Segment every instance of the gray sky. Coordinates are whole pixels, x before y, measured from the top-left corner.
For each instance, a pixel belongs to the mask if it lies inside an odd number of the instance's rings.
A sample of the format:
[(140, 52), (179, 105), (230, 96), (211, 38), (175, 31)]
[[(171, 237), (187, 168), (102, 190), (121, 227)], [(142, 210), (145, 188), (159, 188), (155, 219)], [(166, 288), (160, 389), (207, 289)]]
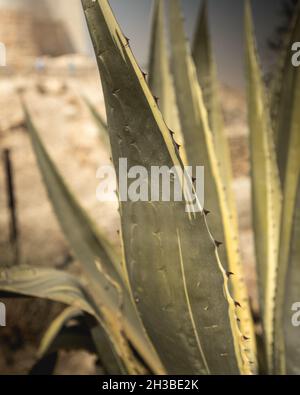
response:
[[(209, 6), (211, 29), (214, 51), (218, 67), (219, 77), (221, 81), (238, 88), (243, 87), (244, 82), (244, 71), (243, 22), (243, 0), (209, 0)], [(131, 45), (138, 60), (142, 67), (147, 64), (149, 42), (151, 10), (152, 0), (109, 0), (112, 8), (124, 32), (131, 39)], [(266, 66), (271, 63), (270, 53), (267, 49), (267, 39), (272, 33), (275, 25), (278, 24), (280, 6), (280, 0), (252, 0), (258, 43), (263, 62)], [(189, 37), (192, 37), (197, 16), (202, 0), (182, 0), (186, 22), (186, 27)]]

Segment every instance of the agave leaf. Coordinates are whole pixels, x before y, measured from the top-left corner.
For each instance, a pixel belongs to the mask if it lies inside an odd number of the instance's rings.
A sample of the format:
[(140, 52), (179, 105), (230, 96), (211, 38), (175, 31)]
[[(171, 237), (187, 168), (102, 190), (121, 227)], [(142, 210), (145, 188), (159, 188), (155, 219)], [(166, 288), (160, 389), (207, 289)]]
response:
[[(279, 265), (276, 290), (275, 339), (275, 363), (276, 373), (287, 374), (300, 374), (298, 359), (300, 355), (299, 328), (293, 326), (291, 317), (293, 313), (292, 308), (293, 304), (300, 301), (300, 273), (299, 269), (300, 255), (299, 247), (300, 229), (300, 117), (299, 109), (300, 97), (300, 68), (292, 67), (290, 55), (286, 59), (285, 66), (282, 71), (284, 75), (284, 84), (282, 88), (278, 118), (278, 143), (279, 163), (283, 185), (283, 202), (279, 251)], [(298, 7), (290, 39), (289, 48), (300, 35), (300, 11)]]
[(110, 146), (109, 137), (107, 129), (107, 125), (99, 111), (97, 109), (86, 96), (83, 99), (87, 106), (98, 128), (99, 132), (100, 139), (104, 144), (107, 149), (110, 150)]
[(99, 232), (99, 231), (76, 200), (55, 167), (43, 145), (36, 129), (26, 108), (24, 108), (26, 117), (27, 127), (42, 175), (51, 201), (57, 217), (63, 230), (80, 262), (84, 262), (89, 269), (99, 277), (99, 271), (95, 264), (95, 258), (100, 259), (102, 265), (109, 276), (116, 281), (121, 282), (122, 275), (120, 260), (109, 242), (104, 235)]
[(35, 268), (23, 265), (13, 268), (4, 269), (0, 271), (0, 291), (34, 297), (42, 298), (62, 303), (70, 306), (93, 316), (106, 334), (106, 339), (114, 349), (114, 355), (118, 357), (126, 367), (129, 373), (140, 372), (144, 372), (144, 369), (135, 361), (126, 344), (126, 339), (121, 335), (123, 327), (118, 328), (119, 324), (117, 315), (113, 314), (115, 322), (113, 326), (109, 319), (111, 312), (106, 308), (99, 309), (98, 304), (95, 300), (85, 289), (85, 288), (77, 278), (67, 273), (53, 269)]
[(63, 349), (67, 350), (82, 349), (94, 353), (101, 351), (99, 354), (103, 367), (108, 374), (124, 374), (128, 373), (119, 357), (116, 353), (107, 334), (100, 325), (93, 325), (93, 328), (88, 328), (87, 322), (80, 322), (69, 327), (64, 326), (71, 320), (83, 316), (80, 318), (85, 318), (77, 308), (72, 307), (68, 307), (62, 311), (50, 325), (43, 337), (38, 352), (38, 357), (43, 358), (47, 354)]
[[(124, 330), (128, 339), (132, 342), (153, 372), (162, 373), (163, 369), (159, 360), (150, 343), (140, 322), (126, 286), (121, 264), (112, 247), (105, 237), (100, 233), (76, 200), (60, 175), (44, 147), (26, 108), (25, 110), (28, 130), (30, 134), (32, 143), (43, 178), (53, 207), (62, 229), (76, 256), (83, 266), (95, 287), (97, 294), (97, 299), (105, 310), (107, 319), (121, 337)], [(111, 317), (117, 317), (114, 324)]]
[(226, 187), (226, 197), (232, 220), (233, 225), (237, 232), (237, 214), (235, 200), (233, 195), (232, 182), (232, 169), (230, 152), (228, 140), (225, 134), (224, 123), (218, 90), (216, 67), (212, 52), (208, 21), (208, 12), (207, 1), (205, 0), (201, 8), (196, 28), (192, 50), (192, 55), (195, 65), (200, 86), (202, 90), (204, 103), (207, 110), (210, 129), (213, 135), (213, 141), (216, 155), (220, 164), (220, 172), (223, 182)]
[(184, 142), (180, 126), (178, 111), (176, 104), (175, 92), (172, 75), (170, 71), (169, 56), (167, 46), (164, 19), (164, 0), (154, 0), (153, 13), (149, 63), (149, 74), (148, 83), (151, 91), (158, 99), (160, 109), (167, 125), (175, 134), (176, 141), (182, 146), (181, 155), (182, 159), (185, 160), (184, 153)]
[[(186, 202), (123, 201), (121, 205), (121, 216), (126, 268), (134, 299), (146, 329), (168, 373), (180, 374), (235, 373), (246, 373), (250, 371), (244, 349), (245, 345), (236, 320), (236, 308), (228, 288), (228, 279), (220, 261), (216, 245), (208, 228), (205, 215), (199, 212), (185, 213)], [(151, 166), (166, 166), (170, 169), (174, 166), (182, 166), (177, 149), (141, 71), (134, 58), (130, 49), (128, 40), (123, 35), (106, 0), (82, 0), (85, 13), (96, 54), (103, 87), (114, 164), (118, 168), (120, 158), (128, 158), (128, 169), (134, 165), (144, 166), (149, 172)]]
[(95, 346), (88, 331), (77, 324), (69, 327), (64, 326), (70, 321), (83, 314), (82, 312), (76, 308), (71, 307), (67, 307), (53, 320), (42, 338), (38, 352), (38, 357), (41, 358), (45, 355), (62, 349), (67, 350), (81, 349), (86, 350), (92, 353), (95, 353)]
[[(129, 373), (124, 363), (117, 353), (110, 339), (108, 338), (106, 333), (101, 326), (98, 325), (91, 328), (91, 334), (98, 354), (102, 364), (105, 370), (105, 373), (109, 374), (120, 375), (125, 375)], [(149, 373), (146, 370), (142, 373)]]
[[(300, 232), (300, 188), (299, 165), (298, 159), (298, 181), (295, 188), (295, 178), (296, 168), (288, 179), (294, 183), (287, 187), (284, 196), (281, 237), (280, 241), (279, 268), (277, 283), (275, 327), (275, 372), (278, 374), (300, 374), (299, 363), (300, 351), (299, 332), (299, 328), (293, 320), (293, 316), (299, 310), (300, 290), (300, 277), (299, 272), (300, 250), (299, 246)], [(298, 153), (300, 146), (298, 142)]]
[(254, 331), (246, 288), (243, 276), (238, 247), (236, 228), (233, 224), (226, 198), (226, 188), (222, 182), (220, 171), (220, 165), (217, 161), (211, 132), (209, 127), (207, 113), (198, 81), (195, 66), (189, 51), (185, 37), (183, 22), (178, 0), (170, 1), (170, 22), (172, 62), (174, 66), (174, 77), (180, 118), (185, 141), (188, 160), (193, 166), (204, 165), (205, 181), (204, 189), (205, 207), (210, 211), (208, 222), (212, 233), (216, 239), (224, 242), (226, 246), (219, 251), (221, 261), (228, 272), (235, 273), (230, 279), (230, 283), (235, 300), (241, 304), (242, 308), (237, 313), (240, 320), (240, 328), (245, 337), (250, 339), (247, 344), (248, 358), (253, 363), (252, 370), (256, 371), (256, 355)]
[(273, 370), (274, 320), (274, 304), (278, 255), (278, 246), (281, 209), (281, 191), (271, 124), (269, 111), (264, 89), (264, 85), (258, 59), (253, 30), (253, 26), (250, 3), (246, 1), (245, 16), (247, 69), (248, 77), (248, 111), (250, 135), (252, 191), (253, 224), (255, 235), (255, 243), (259, 280), (259, 287), (265, 339), (266, 345), (266, 352), (269, 370)]
[(53, 269), (39, 268), (34, 268), (29, 266), (21, 265), (21, 266), (4, 269), (4, 268), (0, 270), (0, 290), (3, 292), (7, 292), (19, 294), (27, 296), (37, 297), (47, 299), (65, 304), (86, 312), (94, 316), (98, 315), (95, 303), (93, 299), (86, 291), (81, 282), (77, 280), (77, 278), (65, 272)]
[(291, 136), (290, 134), (293, 127), (293, 114), (295, 110), (296, 103), (294, 95), (290, 92), (295, 92), (294, 88), (297, 82), (298, 74), (298, 67), (293, 66), (292, 61), (293, 52), (291, 50), (293, 43), (300, 42), (300, 2), (296, 7), (293, 19), (288, 33), (285, 42), (277, 69), (272, 84), (272, 103), (272, 114), (274, 121), (274, 132), (277, 154), (277, 158), (281, 183), (283, 190), (285, 186), (285, 178), (287, 174), (286, 170), (288, 159), (288, 153)]

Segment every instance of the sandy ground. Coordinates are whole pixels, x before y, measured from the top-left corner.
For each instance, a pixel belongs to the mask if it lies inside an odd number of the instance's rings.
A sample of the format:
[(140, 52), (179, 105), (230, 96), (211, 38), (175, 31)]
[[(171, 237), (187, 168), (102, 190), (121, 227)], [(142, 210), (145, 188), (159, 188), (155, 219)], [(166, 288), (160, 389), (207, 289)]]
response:
[[(20, 92), (28, 106), (42, 138), (53, 159), (74, 193), (93, 219), (119, 249), (119, 243), (117, 233), (119, 222), (116, 203), (98, 203), (95, 193), (97, 187), (96, 170), (100, 165), (109, 164), (109, 154), (101, 143), (97, 129), (82, 99), (82, 95), (87, 95), (104, 115), (104, 106), (97, 70), (87, 61), (81, 65), (82, 71), (75, 75), (67, 71), (66, 60), (62, 58), (52, 62), (47, 74), (30, 74), (15, 76), (0, 77), (0, 142), (1, 154), (4, 148), (10, 150), (14, 172), (20, 242), (20, 262), (40, 266), (54, 266), (59, 267), (64, 264), (70, 250), (54, 216), (44, 188), (24, 125), (24, 120), (20, 100)], [(222, 88), (222, 95), (227, 133), (230, 138), (235, 178), (234, 187), (238, 199), (241, 233), (241, 248), (247, 279), (253, 301), (255, 299), (253, 247), (250, 226), (250, 195), (248, 155), (246, 139), (247, 131), (246, 124), (245, 101), (242, 95), (228, 88)], [(45, 328), (61, 307), (44, 301), (18, 300), (18, 308), (9, 316), (10, 324), (5, 333), (0, 333), (0, 373), (26, 373), (35, 360), (35, 353), (38, 342)], [(61, 354), (56, 373), (85, 373), (92, 374), (95, 370), (93, 356), (82, 353)], [(8, 244), (8, 215), (6, 197), (4, 191), (5, 180), (2, 166), (0, 164), (0, 257), (6, 264), (10, 262), (11, 256)], [(73, 262), (68, 266), (68, 270), (80, 272), (78, 262)]]

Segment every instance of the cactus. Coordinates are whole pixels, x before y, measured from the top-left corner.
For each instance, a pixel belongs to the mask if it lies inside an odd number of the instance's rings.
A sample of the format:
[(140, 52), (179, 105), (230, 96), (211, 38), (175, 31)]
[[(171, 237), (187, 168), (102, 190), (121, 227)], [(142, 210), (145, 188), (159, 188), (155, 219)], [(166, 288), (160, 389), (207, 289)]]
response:
[(229, 202), (226, 191), (232, 187), (223, 183), (229, 179), (224, 179), (221, 174), (216, 152), (216, 147), (213, 142), (213, 134), (210, 130), (207, 113), (203, 99), (202, 91), (197, 78), (196, 69), (187, 47), (184, 35), (182, 19), (180, 13), (178, 0), (172, 0), (170, 4), (170, 15), (172, 59), (174, 66), (174, 77), (182, 130), (183, 130), (188, 162), (195, 166), (200, 164), (204, 166), (205, 172), (205, 196), (206, 208), (211, 212), (208, 220), (211, 227), (212, 232), (218, 240), (224, 241), (226, 248), (220, 250), (220, 257), (227, 271), (234, 274), (231, 278), (231, 285), (234, 297), (243, 307), (237, 313), (243, 337), (250, 338), (247, 342), (248, 358), (255, 366), (256, 353), (254, 339), (254, 332), (246, 288), (243, 277), (238, 248), (235, 221), (229, 210)]
[(220, 164), (219, 168), (221, 177), (226, 187), (225, 193), (233, 224), (237, 228), (237, 215), (232, 188), (232, 171), (229, 144), (224, 132), (224, 122), (218, 92), (218, 87), (216, 65), (213, 56), (208, 23), (208, 8), (207, 1), (205, 0), (200, 11), (196, 27), (192, 48), (192, 55), (195, 65), (199, 83), (202, 89), (205, 106), (207, 110), (209, 124), (213, 137), (213, 141), (217, 158)]
[[(158, 372), (161, 369), (155, 355), (151, 350), (151, 346), (147, 344), (148, 340), (138, 319), (128, 291), (126, 287), (126, 280), (120, 263), (121, 258), (117, 256), (113, 248), (92, 222), (73, 196), (71, 192), (64, 182), (43, 146), (35, 128), (25, 107), (28, 128), (38, 163), (46, 185), (54, 209), (61, 226), (74, 252), (78, 259), (82, 264), (92, 282), (94, 282), (98, 300), (106, 306), (105, 310), (104, 314), (108, 314), (107, 310), (109, 307), (109, 314), (118, 317), (120, 309), (126, 310), (125, 321), (116, 328), (118, 333), (123, 326), (126, 334), (133, 344), (144, 353), (142, 349), (146, 350), (144, 357), (147, 362), (152, 366), (158, 366)], [(120, 332), (115, 335), (120, 337)], [(120, 319), (124, 318), (121, 314)], [(73, 229), (77, 229), (76, 233)]]
[[(134, 58), (129, 41), (123, 34), (106, 0), (81, 0), (93, 43), (103, 88), (107, 117), (107, 126), (90, 102), (86, 102), (107, 143), (109, 139), (113, 163), (118, 168), (120, 158), (127, 157), (129, 167), (139, 165), (149, 170), (152, 165), (175, 168), (180, 176), (184, 164), (205, 166), (205, 208), (198, 200), (192, 212), (185, 212), (188, 197), (179, 202), (172, 196), (170, 201), (120, 201), (122, 256), (118, 255), (74, 197), (47, 152), (25, 105), (27, 127), (48, 194), (61, 227), (75, 255), (85, 271), (88, 286), (67, 273), (48, 269), (21, 267), (0, 269), (0, 290), (12, 294), (16, 293), (58, 301), (68, 306), (53, 322), (44, 336), (39, 351), (40, 359), (61, 347), (81, 347), (98, 351), (106, 372), (117, 374), (254, 374), (265, 368), (257, 364), (255, 333), (239, 254), (237, 216), (232, 191), (232, 175), (228, 143), (225, 137), (218, 93), (216, 75), (208, 29), (206, 1), (199, 17), (192, 51), (186, 41), (179, 0), (172, 0), (169, 4), (171, 55), (169, 60), (165, 31), (163, 1), (154, 1), (148, 80)], [(263, 351), (266, 356), (268, 373), (299, 373), (299, 337), (289, 321), (291, 307), (300, 295), (299, 249), (300, 161), (300, 120), (297, 112), (299, 85), (299, 70), (291, 67), (287, 53), (281, 56), (270, 105), (263, 81), (256, 49), (250, 4), (247, 0), (245, 8), (246, 60), (247, 65), (253, 216), (263, 331)], [(65, 323), (75, 317), (80, 325), (93, 319), (93, 324), (80, 337), (76, 331), (65, 332)], [(299, 8), (290, 33), (290, 40), (299, 40)], [(283, 86), (280, 72), (285, 74), (288, 84)], [(271, 116), (271, 109), (276, 109), (276, 117)]]
[[(300, 145), (300, 121), (298, 108), (299, 104), (300, 75), (299, 68), (293, 67), (290, 52), (284, 51), (284, 66), (282, 70), (284, 77), (284, 83), (278, 98), (279, 104), (276, 120), (277, 128), (276, 127), (278, 163), (283, 195), (283, 199), (279, 245), (278, 275), (276, 284), (275, 315), (275, 348), (274, 352), (275, 358), (275, 372), (283, 374), (299, 374), (299, 335), (296, 327), (291, 324), (291, 311), (293, 304), (300, 300), (299, 265), (299, 247), (300, 179), (300, 159), (299, 155)], [(291, 43), (300, 41), (300, 4), (298, 4), (289, 37)]]
[(164, 2), (156, 0), (154, 2), (153, 12), (152, 33), (151, 37), (149, 61), (148, 84), (152, 93), (159, 98), (159, 108), (169, 129), (173, 131), (176, 140), (181, 147), (181, 158), (185, 164), (187, 163), (184, 145), (184, 141), (181, 130), (178, 109), (176, 103), (175, 91), (171, 65), (169, 64), (167, 42), (165, 25)]
[(245, 13), (246, 46), (248, 77), (249, 119), (252, 180), (253, 219), (257, 260), (259, 277), (259, 288), (261, 300), (262, 318), (264, 329), (267, 359), (269, 370), (273, 370), (272, 351), (274, 344), (274, 329), (275, 293), (278, 258), (278, 248), (280, 227), (281, 205), (281, 190), (278, 170), (276, 162), (276, 155), (268, 104), (256, 52), (251, 15), (250, 5), (247, 1)]
[[(271, 104), (277, 108), (276, 117), (271, 122), (270, 107), (263, 82), (254, 40), (250, 6), (247, 1), (245, 15), (248, 81), (249, 115), (252, 180), (253, 210), (253, 219), (258, 270), (262, 318), (264, 329), (265, 349), (269, 373), (292, 373), (299, 372), (296, 361), (298, 352), (296, 335), (289, 316), (293, 300), (299, 296), (299, 275), (295, 263), (298, 257), (298, 247), (296, 241), (298, 228), (299, 207), (298, 196), (300, 163), (299, 158), (300, 141), (299, 116), (296, 109), (299, 99), (297, 95), (297, 84), (299, 84), (299, 71), (291, 64), (291, 54), (285, 52), (283, 67), (280, 61), (281, 78), (277, 75), (272, 89), (273, 93)], [(293, 42), (300, 38), (299, 5), (289, 35), (289, 49)], [(278, 84), (281, 88), (277, 92), (275, 88)], [(283, 81), (283, 74), (285, 80), (284, 84), (277, 81)], [(275, 91), (278, 95), (275, 100)]]

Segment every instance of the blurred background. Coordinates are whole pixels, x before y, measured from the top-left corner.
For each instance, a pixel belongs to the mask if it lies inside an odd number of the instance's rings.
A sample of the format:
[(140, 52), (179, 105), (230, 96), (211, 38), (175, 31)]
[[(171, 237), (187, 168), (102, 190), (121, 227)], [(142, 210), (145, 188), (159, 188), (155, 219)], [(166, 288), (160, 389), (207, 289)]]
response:
[[(117, 233), (119, 223), (116, 203), (97, 203), (95, 191), (97, 187), (96, 171), (99, 166), (109, 163), (109, 154), (100, 140), (98, 130), (82, 97), (87, 97), (105, 117), (105, 111), (100, 82), (80, 0), (0, 0), (0, 42), (6, 46), (7, 63), (0, 71), (0, 265), (28, 264), (61, 268), (80, 274), (79, 265), (74, 259), (54, 216), (38, 171), (25, 127), (20, 97), (26, 101), (45, 144), (57, 166), (81, 203), (118, 248), (119, 244)], [(243, 0), (209, 0), (209, 6), (211, 31), (214, 51), (217, 62), (227, 135), (230, 140), (241, 231), (241, 250), (253, 306), (257, 309), (250, 211), (249, 160), (248, 156), (243, 53)], [(44, 330), (62, 307), (48, 302), (20, 298), (16, 300), (3, 300), (7, 306), (7, 327), (0, 329), (0, 373), (27, 373), (35, 361), (36, 350)], [(252, 0), (259, 48), (267, 82), (281, 43), (281, 38), (294, 3), (287, 0)], [(150, 36), (152, 0), (110, 0), (111, 5), (141, 67), (146, 71)], [(71, 353), (61, 353), (56, 373), (95, 374), (95, 356), (78, 351)], [(196, 20), (202, 0), (183, 0), (188, 38), (192, 38)]]

